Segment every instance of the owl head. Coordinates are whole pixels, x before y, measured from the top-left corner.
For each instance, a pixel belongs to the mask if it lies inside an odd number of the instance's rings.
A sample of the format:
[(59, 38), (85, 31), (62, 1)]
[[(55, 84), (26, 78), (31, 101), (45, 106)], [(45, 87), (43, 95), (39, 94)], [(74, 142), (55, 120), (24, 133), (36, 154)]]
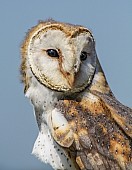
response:
[[(100, 66), (96, 55), (95, 46), (95, 42), (92, 33), (86, 28), (81, 26), (61, 23), (51, 20), (49, 20), (44, 22), (40, 22), (37, 26), (33, 27), (28, 33), (22, 45), (21, 51), (22, 53), (22, 60), (21, 69), (22, 79), (25, 84), (25, 92), (33, 81), (35, 79), (42, 85), (52, 90), (66, 93), (69, 92), (74, 93), (82, 91), (93, 83), (93, 87), (97, 86), (97, 82), (100, 82), (100, 78), (105, 80), (104, 75)], [(99, 76), (99, 72), (101, 73)]]

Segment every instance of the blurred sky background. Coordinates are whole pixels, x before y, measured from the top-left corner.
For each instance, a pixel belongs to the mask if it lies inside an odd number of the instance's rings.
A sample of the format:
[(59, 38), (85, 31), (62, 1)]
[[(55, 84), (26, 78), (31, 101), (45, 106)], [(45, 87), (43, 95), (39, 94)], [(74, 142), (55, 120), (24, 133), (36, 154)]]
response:
[(18, 0), (0, 0), (0, 53), (1, 51), (0, 58), (0, 170), (52, 170), (50, 166), (46, 166), (31, 155), (32, 148), (38, 133), (37, 125), (33, 113), (32, 107), (29, 102), (24, 96), (23, 91), (23, 86), (20, 82), (19, 68), (20, 66), (20, 46), (28, 29), (37, 24), (38, 20), (44, 20), (51, 17), (56, 20), (70, 23), (83, 25), (89, 28), (93, 33), (96, 40), (96, 50), (109, 84), (115, 95), (121, 102), (131, 107), (132, 107), (132, 0), (98, 0), (94, 1), (86, 0), (64, 0), (66, 1), (58, 0)]

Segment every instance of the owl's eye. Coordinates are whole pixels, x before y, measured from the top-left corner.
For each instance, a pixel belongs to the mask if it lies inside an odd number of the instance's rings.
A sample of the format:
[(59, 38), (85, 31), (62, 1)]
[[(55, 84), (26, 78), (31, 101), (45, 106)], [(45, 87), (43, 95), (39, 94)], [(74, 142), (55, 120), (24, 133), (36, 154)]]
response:
[(47, 54), (51, 57), (54, 57), (59, 58), (59, 54), (58, 54), (57, 50), (53, 49), (50, 49), (46, 50)]
[(87, 52), (83, 51), (82, 51), (80, 56), (80, 60), (83, 61), (87, 59)]

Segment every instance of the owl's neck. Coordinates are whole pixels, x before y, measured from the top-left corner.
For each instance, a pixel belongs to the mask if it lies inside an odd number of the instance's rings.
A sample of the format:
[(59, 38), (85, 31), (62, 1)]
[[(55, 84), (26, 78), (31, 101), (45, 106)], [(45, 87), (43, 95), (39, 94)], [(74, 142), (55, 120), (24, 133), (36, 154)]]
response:
[(30, 86), (27, 91), (25, 95), (27, 97), (30, 99), (35, 108), (42, 108), (40, 109), (45, 110), (49, 109), (57, 102), (59, 95), (56, 91), (53, 91), (44, 86), (37, 82), (38, 81), (34, 79), (30, 85)]

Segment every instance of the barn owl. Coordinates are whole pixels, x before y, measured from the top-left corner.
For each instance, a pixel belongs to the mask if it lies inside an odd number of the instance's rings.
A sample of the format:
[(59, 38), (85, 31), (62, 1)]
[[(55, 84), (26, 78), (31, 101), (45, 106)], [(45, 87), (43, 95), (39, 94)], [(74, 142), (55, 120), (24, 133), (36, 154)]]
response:
[(121, 170), (132, 169), (132, 152), (131, 147), (132, 143), (131, 139), (132, 135), (132, 109), (125, 106), (118, 101), (113, 94), (108, 84), (96, 54), (95, 45), (95, 41), (93, 36), (89, 29), (79, 25), (66, 24), (52, 20), (48, 20), (46, 21), (42, 21), (28, 32), (21, 48), (22, 59), (21, 66), (21, 73), (25, 96), (30, 100), (33, 106), (37, 123), (39, 129), (39, 133), (34, 145), (32, 153), (38, 157), (42, 162), (50, 164), (55, 170), (103, 170), (110, 169), (115, 170), (123, 169)]

